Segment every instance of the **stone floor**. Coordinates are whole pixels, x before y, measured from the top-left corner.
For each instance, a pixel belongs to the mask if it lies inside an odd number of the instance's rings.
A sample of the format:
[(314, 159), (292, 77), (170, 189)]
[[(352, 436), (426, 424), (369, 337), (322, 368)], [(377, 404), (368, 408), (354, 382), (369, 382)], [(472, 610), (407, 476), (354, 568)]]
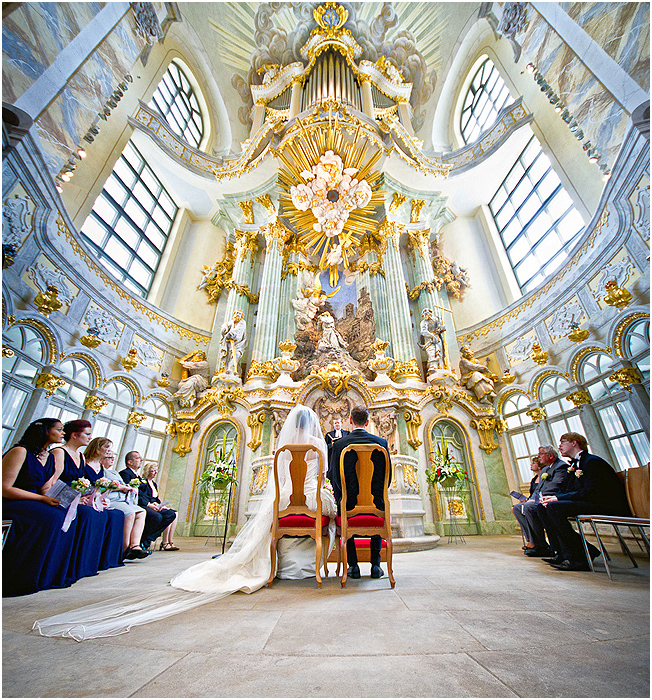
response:
[(144, 592), (168, 581), (172, 574), (204, 559), (215, 551), (198, 538), (179, 539), (180, 553), (157, 552), (148, 559), (83, 580), (68, 589), (3, 600), (3, 697), (619, 697), (649, 697), (649, 559), (639, 556), (640, 569), (632, 569), (628, 560), (614, 553), (614, 581), (609, 580), (600, 565), (600, 573), (562, 573), (521, 554), (519, 537), (467, 537), (466, 544), (447, 544), (445, 537), (436, 549), (394, 555), (395, 588), (391, 590), (388, 579), (370, 580), (368, 563), (361, 565), (363, 578), (350, 582), (343, 591), (334, 575), (318, 591), (313, 580), (278, 582), (251, 595), (238, 593), (220, 601), (135, 629), (121, 636), (78, 643), (72, 640), (43, 638), (30, 631), (33, 620), (131, 590)]

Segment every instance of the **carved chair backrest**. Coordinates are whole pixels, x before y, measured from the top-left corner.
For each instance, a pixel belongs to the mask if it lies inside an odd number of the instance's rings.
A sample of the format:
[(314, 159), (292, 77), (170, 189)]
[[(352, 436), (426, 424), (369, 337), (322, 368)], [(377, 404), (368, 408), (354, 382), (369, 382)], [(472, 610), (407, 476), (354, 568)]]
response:
[(628, 469), (625, 473), (625, 480), (628, 500), (632, 513), (635, 517), (650, 519), (650, 490), (649, 463), (642, 467)]
[[(387, 450), (376, 443), (359, 443), (348, 445), (342, 450), (340, 458), (340, 473), (342, 488), (342, 503), (347, 504), (346, 483), (344, 469), (345, 455), (353, 450), (357, 456), (355, 467), (359, 490), (356, 505), (353, 509), (347, 510), (347, 516), (350, 517), (358, 513), (375, 514), (383, 516), (389, 509), (388, 493), (389, 473), (389, 456)], [(383, 498), (385, 505), (385, 511), (380, 510), (376, 508), (371, 490), (371, 485), (374, 472), (374, 464), (371, 459), (373, 451), (378, 451), (383, 454), (385, 462), (383, 490)]]
[[(315, 513), (321, 511), (321, 488), (323, 468), (323, 458), (321, 452), (310, 444), (288, 444), (278, 448), (275, 455), (274, 464), (275, 497), (274, 508), (274, 518), (282, 517), (286, 515), (299, 513), (310, 514), (315, 518)], [(317, 510), (312, 512), (306, 505), (305, 488), (305, 481), (307, 470), (306, 454), (311, 451), (317, 455), (318, 461), (316, 492)], [(279, 470), (279, 457), (286, 451), (291, 452), (291, 460), (289, 464), (289, 471), (292, 488), (288, 507), (279, 514), (280, 487), (278, 474)]]

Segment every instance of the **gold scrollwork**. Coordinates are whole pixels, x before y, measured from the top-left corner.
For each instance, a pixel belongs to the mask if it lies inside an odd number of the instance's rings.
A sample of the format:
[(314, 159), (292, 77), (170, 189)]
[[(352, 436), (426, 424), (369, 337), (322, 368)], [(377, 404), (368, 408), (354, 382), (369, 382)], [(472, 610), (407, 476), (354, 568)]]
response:
[(546, 419), (547, 415), (546, 411), (544, 407), (535, 407), (530, 409), (525, 412), (527, 416), (528, 416), (537, 424), (542, 420)]
[(637, 383), (641, 383), (641, 378), (637, 369), (633, 367), (623, 367), (609, 374), (609, 380), (618, 382), (622, 388), (631, 393), (631, 385)]
[(102, 397), (95, 395), (88, 395), (84, 404), (84, 408), (92, 410), (95, 415), (96, 415), (104, 408), (109, 404), (108, 400)]
[(79, 244), (60, 214), (57, 221), (60, 234), (63, 230), (74, 253), (85, 263), (87, 267), (99, 277), (105, 285), (113, 290), (120, 298), (128, 303), (137, 311), (146, 316), (149, 320), (162, 326), (167, 330), (171, 330), (178, 333), (181, 338), (186, 337), (198, 343), (208, 344), (210, 337), (195, 332), (185, 328), (163, 317), (134, 298), (124, 290), (105, 273), (88, 255)]
[(649, 318), (649, 313), (637, 312), (626, 317), (619, 322), (614, 333), (614, 348), (616, 356), (623, 358), (624, 356), (623, 339), (626, 332), (631, 325), (642, 318)]
[(253, 202), (249, 200), (248, 201), (238, 202), (238, 203), (242, 210), (244, 215), (244, 219), (246, 224), (254, 224)]
[(422, 418), (419, 412), (410, 410), (405, 410), (403, 416), (405, 421), (408, 434), (407, 442), (416, 450), (422, 443), (418, 436), (418, 432), (419, 428), (422, 423)]
[(316, 376), (321, 382), (321, 386), (330, 393), (336, 396), (343, 391), (348, 391), (349, 387), (349, 381), (354, 377), (360, 377), (359, 374), (345, 370), (338, 363), (331, 363), (324, 367), (318, 370), (313, 370), (309, 376)]
[(166, 433), (170, 435), (176, 435), (177, 439), (177, 445), (171, 450), (183, 457), (191, 451), (190, 445), (192, 440), (193, 435), (199, 428), (198, 422), (182, 421), (178, 421), (169, 424), (166, 428)]
[(411, 212), (411, 223), (418, 223), (420, 220), (420, 215), (421, 211), (425, 204), (424, 200), (414, 199), (410, 201), (412, 205)]
[(576, 408), (582, 409), (583, 405), (591, 403), (591, 397), (588, 391), (584, 390), (576, 390), (565, 397), (567, 401), (572, 402)]
[(246, 444), (254, 451), (259, 447), (262, 441), (262, 431), (266, 418), (266, 414), (264, 410), (262, 410), (256, 413), (251, 413), (247, 418), (247, 424), (251, 429), (252, 435), (251, 440)]
[(421, 375), (419, 369), (416, 359), (412, 359), (405, 361), (395, 360), (394, 368), (390, 374), (390, 378), (397, 382), (399, 382), (411, 377), (420, 379)]
[(48, 355), (45, 359), (45, 363), (48, 364), (55, 362), (58, 355), (58, 348), (56, 339), (54, 334), (50, 328), (45, 323), (40, 320), (27, 318), (16, 321), (14, 316), (13, 321), (12, 320), (13, 315), (8, 317), (8, 325), (25, 325), (30, 326), (38, 330), (45, 338), (48, 351)]
[(420, 490), (419, 484), (415, 469), (413, 465), (406, 462), (400, 462), (403, 469), (404, 485), (405, 489), (411, 493), (418, 494)]
[(133, 425), (138, 429), (146, 419), (146, 415), (132, 410), (128, 413), (127, 423)]
[(253, 379), (262, 379), (271, 383), (274, 383), (280, 374), (274, 365), (274, 361), (270, 360), (263, 362), (255, 360), (252, 360), (249, 370), (246, 377), (246, 381)]
[(392, 199), (388, 209), (390, 214), (395, 214), (399, 207), (407, 200), (407, 196), (394, 191)]
[(269, 216), (274, 216), (276, 212), (275, 208), (272, 202), (269, 194), (265, 194), (256, 198), (255, 201), (262, 205)]
[(494, 439), (494, 431), (496, 428), (496, 417), (486, 417), (484, 418), (472, 419), (470, 422), (471, 427), (477, 431), (480, 441), (480, 448), (488, 454), (498, 447), (498, 445)]
[(199, 401), (199, 406), (206, 405), (217, 405), (221, 415), (231, 415), (235, 410), (235, 400), (244, 398), (244, 390), (240, 387), (218, 387), (207, 391)]
[(59, 388), (65, 386), (66, 381), (60, 377), (51, 373), (45, 372), (41, 372), (37, 377), (35, 387), (41, 389), (46, 389), (46, 396), (50, 396)]

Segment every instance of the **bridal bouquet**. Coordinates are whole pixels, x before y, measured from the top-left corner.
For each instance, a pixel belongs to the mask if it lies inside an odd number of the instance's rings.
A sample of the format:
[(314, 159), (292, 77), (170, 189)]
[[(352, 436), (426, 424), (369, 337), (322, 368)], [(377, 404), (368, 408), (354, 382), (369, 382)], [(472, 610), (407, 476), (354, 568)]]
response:
[(442, 436), (440, 443), (436, 445), (436, 452), (430, 454), (431, 469), (426, 469), (426, 478), (432, 488), (436, 484), (441, 484), (445, 486), (453, 486), (459, 490), (469, 478), (468, 473), (459, 463), (454, 461)]

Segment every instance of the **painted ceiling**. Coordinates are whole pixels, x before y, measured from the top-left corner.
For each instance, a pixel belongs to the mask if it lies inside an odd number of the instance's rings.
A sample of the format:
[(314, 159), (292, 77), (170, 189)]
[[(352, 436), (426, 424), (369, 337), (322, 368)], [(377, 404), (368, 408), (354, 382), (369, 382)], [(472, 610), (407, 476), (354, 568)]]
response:
[[(285, 2), (255, 3), (193, 3), (178, 3), (183, 20), (192, 26), (213, 69), (213, 75), (228, 106), (233, 128), (242, 135), (250, 124), (251, 96), (248, 85), (262, 83), (262, 76), (256, 72), (266, 63), (285, 65), (301, 59), (299, 50), (316, 26), (313, 13), (319, 3)], [(476, 15), (481, 3), (439, 2), (386, 2), (344, 3), (349, 15), (345, 28), (350, 30), (363, 49), (362, 59), (374, 62), (383, 54), (392, 60), (406, 81), (413, 84), (411, 103), (414, 112), (413, 125), (417, 133), (425, 123), (427, 110), (438, 94), (451, 56), (457, 46), (462, 31), (471, 18)]]

